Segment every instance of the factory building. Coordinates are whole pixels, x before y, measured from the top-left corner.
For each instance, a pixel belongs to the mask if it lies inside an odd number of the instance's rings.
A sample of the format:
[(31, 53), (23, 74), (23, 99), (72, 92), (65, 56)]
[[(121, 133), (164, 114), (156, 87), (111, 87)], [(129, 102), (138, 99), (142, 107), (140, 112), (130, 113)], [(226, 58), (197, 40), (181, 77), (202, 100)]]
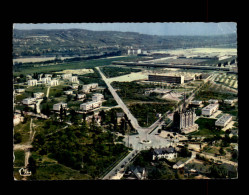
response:
[(36, 86), (37, 84), (37, 80), (35, 79), (30, 79), (32, 80), (28, 80), (28, 86)]
[(228, 114), (226, 114), (224, 115), (218, 119), (215, 123), (215, 126), (224, 127), (232, 120), (232, 116)]
[(184, 82), (184, 76), (175, 76), (159, 75), (148, 75), (148, 80), (151, 81), (163, 82), (172, 83), (183, 84)]
[(62, 108), (67, 108), (67, 103), (59, 102), (61, 103), (54, 104), (53, 106), (53, 110), (58, 111), (60, 111), (62, 105)]
[(202, 115), (209, 116), (210, 116), (218, 110), (219, 104), (209, 104), (209, 105), (203, 108), (202, 111)]
[(100, 101), (95, 102), (97, 101), (89, 101), (91, 102), (87, 102), (80, 105), (80, 109), (84, 110), (82, 111), (86, 111), (93, 110), (94, 109), (102, 106), (102, 102)]

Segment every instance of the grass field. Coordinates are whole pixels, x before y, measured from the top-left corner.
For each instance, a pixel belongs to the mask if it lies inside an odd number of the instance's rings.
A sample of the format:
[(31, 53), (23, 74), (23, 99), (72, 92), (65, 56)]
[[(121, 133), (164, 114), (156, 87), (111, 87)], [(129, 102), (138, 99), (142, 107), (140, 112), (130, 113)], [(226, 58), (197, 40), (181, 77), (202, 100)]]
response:
[[(110, 65), (114, 60), (111, 58), (108, 58), (104, 59), (99, 59), (87, 60), (76, 62), (68, 62), (57, 64), (42, 66), (39, 65), (34, 63), (35, 64), (29, 65), (23, 65), (19, 67), (17, 66), (13, 66), (13, 75), (15, 76), (19, 76), (20, 74), (24, 74), (24, 75), (28, 74), (39, 73), (48, 73), (62, 71), (66, 69), (91, 69), (97, 66), (99, 66)], [(136, 59), (138, 57), (136, 56), (127, 56), (125, 57), (115, 58), (115, 61), (122, 60), (132, 59)]]

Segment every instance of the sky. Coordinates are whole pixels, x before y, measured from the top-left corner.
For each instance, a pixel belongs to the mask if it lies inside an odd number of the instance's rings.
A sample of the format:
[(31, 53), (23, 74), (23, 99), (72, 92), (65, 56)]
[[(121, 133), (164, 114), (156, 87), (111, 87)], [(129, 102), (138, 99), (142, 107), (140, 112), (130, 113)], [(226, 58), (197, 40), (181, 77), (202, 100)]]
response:
[(29, 23), (24, 24), (18, 23), (13, 24), (13, 29), (71, 29), (73, 28), (78, 29), (82, 29), (98, 31), (112, 31), (133, 32), (137, 32), (142, 34), (157, 35), (220, 35), (233, 33), (237, 33), (237, 24), (233, 22), (208, 23), (200, 22), (187, 22), (185, 23), (39, 23), (35, 24)]

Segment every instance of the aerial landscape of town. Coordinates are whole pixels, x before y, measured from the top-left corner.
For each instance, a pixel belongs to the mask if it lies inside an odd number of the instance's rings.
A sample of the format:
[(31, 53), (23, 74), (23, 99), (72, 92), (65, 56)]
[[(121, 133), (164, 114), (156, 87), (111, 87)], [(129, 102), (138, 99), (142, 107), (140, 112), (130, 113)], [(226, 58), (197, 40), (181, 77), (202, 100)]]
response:
[[(238, 179), (238, 77), (237, 34), (236, 23), (231, 22), (211, 23), (200, 23), (157, 23), (166, 28), (176, 25), (180, 30), (174, 34), (156, 34), (156, 27), (153, 23), (142, 26), (154, 29), (153, 33), (139, 31), (141, 25), (137, 24), (138, 31), (130, 30), (132, 23), (113, 23), (111, 30), (98, 23), (82, 24), (64, 28), (58, 24), (46, 24), (20, 24), (13, 24), (12, 52), (13, 60), (13, 179), (18, 181), (51, 180), (162, 180), (215, 179)], [(187, 34), (194, 25), (196, 29), (196, 34)], [(210, 29), (210, 34), (197, 29), (197, 24), (200, 29)], [(99, 30), (92, 30), (90, 25), (100, 26)], [(126, 25), (127, 29), (121, 28)]]

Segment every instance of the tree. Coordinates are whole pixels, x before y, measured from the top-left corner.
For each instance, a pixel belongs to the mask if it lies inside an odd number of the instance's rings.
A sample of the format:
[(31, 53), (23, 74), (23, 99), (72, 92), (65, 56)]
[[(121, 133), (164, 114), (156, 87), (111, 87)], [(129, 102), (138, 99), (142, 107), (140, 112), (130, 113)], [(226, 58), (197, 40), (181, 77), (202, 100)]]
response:
[(22, 139), (22, 137), (20, 133), (18, 132), (14, 134), (14, 144), (16, 144), (21, 143)]
[(60, 111), (60, 121), (64, 120), (63, 119), (63, 106), (61, 104)]
[(225, 155), (226, 154), (223, 148), (221, 147), (219, 150), (220, 155)]

